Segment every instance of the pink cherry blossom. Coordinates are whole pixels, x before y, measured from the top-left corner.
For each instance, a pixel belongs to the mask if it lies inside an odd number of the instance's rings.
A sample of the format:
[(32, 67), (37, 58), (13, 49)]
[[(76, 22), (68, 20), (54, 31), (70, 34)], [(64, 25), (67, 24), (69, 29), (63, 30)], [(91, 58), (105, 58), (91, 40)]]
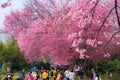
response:
[[(40, 59), (45, 58), (55, 63), (56, 64), (69, 64), (74, 63), (77, 59), (82, 58), (91, 60), (95, 62), (106, 59), (106, 57), (111, 57), (111, 53), (113, 55), (119, 52), (120, 45), (118, 45), (120, 40), (119, 32), (119, 28), (115, 13), (116, 12), (110, 10), (113, 9), (114, 5), (114, 0), (110, 0), (107, 4), (100, 0), (97, 4), (97, 0), (83, 0), (72, 2), (74, 3), (68, 2), (71, 0), (65, 0), (63, 6), (62, 3), (58, 4), (56, 0), (48, 0), (52, 2), (47, 2), (42, 0), (43, 2), (38, 1), (40, 0), (33, 0), (33, 3), (30, 5), (25, 5), (25, 6), (22, 10), (18, 11), (11, 12), (9, 15), (7, 15), (4, 22), (5, 26), (4, 32), (9, 34), (15, 37), (16, 40), (21, 51), (23, 51), (25, 56), (27, 57), (30, 62), (42, 60)], [(120, 14), (120, 10), (118, 7), (118, 11)], [(118, 1), (118, 6), (120, 3), (120, 1)]]

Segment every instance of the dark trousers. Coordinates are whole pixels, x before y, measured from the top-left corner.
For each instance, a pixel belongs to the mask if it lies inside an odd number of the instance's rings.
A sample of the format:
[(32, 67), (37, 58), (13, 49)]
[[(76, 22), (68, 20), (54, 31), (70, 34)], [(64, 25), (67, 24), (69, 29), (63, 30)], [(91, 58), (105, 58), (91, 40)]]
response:
[(66, 80), (71, 80), (68, 78), (66, 78)]

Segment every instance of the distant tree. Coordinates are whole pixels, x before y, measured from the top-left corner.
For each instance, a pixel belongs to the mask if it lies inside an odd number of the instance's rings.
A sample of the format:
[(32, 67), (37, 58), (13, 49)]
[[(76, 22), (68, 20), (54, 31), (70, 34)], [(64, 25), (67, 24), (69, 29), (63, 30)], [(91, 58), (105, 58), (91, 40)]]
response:
[(0, 62), (3, 64), (7, 64), (5, 63), (11, 62), (13, 67), (15, 68), (13, 69), (19, 70), (23, 68), (27, 67), (27, 62), (23, 54), (24, 53), (20, 51), (16, 42), (14, 39), (8, 39), (7, 41), (3, 43), (4, 42), (1, 42), (2, 46), (3, 47), (0, 47), (1, 48), (3, 49), (1, 50), (0, 51)]

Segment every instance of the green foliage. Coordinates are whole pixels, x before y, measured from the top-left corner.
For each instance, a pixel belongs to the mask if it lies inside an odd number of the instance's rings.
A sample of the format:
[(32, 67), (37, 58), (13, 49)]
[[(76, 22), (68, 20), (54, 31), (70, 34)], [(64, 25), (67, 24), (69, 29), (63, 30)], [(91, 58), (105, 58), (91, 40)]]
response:
[(8, 66), (11, 67), (12, 67), (12, 63), (10, 62), (5, 63), (3, 64), (1, 69), (0, 70), (1, 74), (6, 74), (6, 70)]
[(42, 69), (41, 68), (49, 70), (50, 68), (50, 64), (46, 59), (44, 63), (44, 59), (43, 61), (38, 61), (33, 63), (38, 69)]
[(4, 75), (6, 74), (6, 70), (1, 68), (0, 71), (1, 74)]
[(2, 69), (6, 70), (7, 67), (12, 67), (12, 63), (10, 62), (6, 62), (8, 63), (4, 63), (2, 67)]
[(11, 62), (13, 66), (12, 67), (16, 70), (20, 70), (24, 68), (27, 68), (28, 66), (27, 62), (24, 57), (23, 52), (20, 51), (16, 42), (14, 39), (8, 39), (4, 44), (1, 40), (0, 43), (0, 63), (7, 65), (6, 64), (6, 63)]
[(116, 59), (112, 59), (107, 62), (101, 62), (98, 64), (98, 68), (99, 72), (105, 73), (106, 71), (109, 72), (120, 72), (120, 70), (118, 66), (120, 65), (120, 58), (114, 58)]
[(120, 68), (117, 66), (120, 65), (120, 58), (115, 58), (117, 59), (112, 60), (111, 59), (108, 63), (110, 69), (108, 70), (111, 71), (120, 72)]

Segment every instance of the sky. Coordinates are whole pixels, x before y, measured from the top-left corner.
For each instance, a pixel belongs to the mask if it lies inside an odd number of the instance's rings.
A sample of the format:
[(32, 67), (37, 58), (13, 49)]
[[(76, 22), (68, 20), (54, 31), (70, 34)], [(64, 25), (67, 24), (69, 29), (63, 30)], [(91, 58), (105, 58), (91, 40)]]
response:
[[(0, 29), (2, 29), (4, 28), (4, 20), (6, 15), (7, 15), (12, 11), (21, 10), (24, 6), (25, 2), (26, 4), (28, 0), (10, 0), (11, 4), (11, 5), (5, 8), (1, 8), (1, 6), (0, 8)], [(0, 40), (5, 41), (7, 37), (8, 36), (4, 34), (0, 34)], [(0, 6), (2, 5), (4, 3), (8, 1), (9, 0), (0, 0)], [(40, 1), (45, 1), (43, 0), (42, 0)], [(61, 1), (59, 0), (58, 0), (56, 1)], [(65, 0), (63, 0), (63, 1), (64, 1)]]
[[(0, 29), (3, 29), (4, 27), (4, 22), (5, 16), (9, 14), (11, 11), (20, 10), (22, 9), (25, 3), (25, 1), (28, 1), (26, 0), (11, 0), (11, 5), (5, 8), (2, 8), (0, 7)], [(0, 40), (4, 41), (5, 40), (7, 36), (4, 34), (0, 34)], [(0, 5), (1, 7), (1, 4), (8, 1), (9, 0), (0, 0)]]
[[(28, 1), (28, 0), (10, 0), (11, 1), (11, 6), (9, 6), (3, 9), (3, 8), (0, 8), (0, 30), (1, 28), (4, 28), (3, 22), (4, 22), (5, 16), (8, 15), (10, 13), (10, 11), (19, 10), (23, 8), (23, 5), (25, 4), (26, 1)], [(8, 0), (0, 0), (0, 6), (2, 3), (7, 2)], [(101, 0), (105, 2), (110, 0)], [(59, 0), (58, 0), (59, 1)], [(64, 1), (64, 0), (63, 1)], [(72, 0), (71, 0), (72, 1)], [(74, 0), (73, 1), (74, 1)]]
[[(5, 8), (2, 8), (0, 7), (0, 29), (3, 29), (4, 28), (4, 20), (6, 15), (8, 15), (11, 11), (20, 10), (23, 8), (24, 5), (28, 0), (10, 0), (11, 3), (11, 5)], [(5, 34), (0, 34), (0, 40), (5, 41), (6, 35)], [(8, 0), (0, 0), (0, 6), (1, 6), (1, 4), (3, 4), (4, 2), (7, 2)], [(103, 1), (106, 2), (107, 0), (101, 0)], [(74, 1), (74, 0), (71, 0), (71, 1)], [(64, 0), (63, 1), (64, 2)], [(59, 1), (59, 0), (58, 0)], [(109, 1), (109, 0), (108, 1)]]

